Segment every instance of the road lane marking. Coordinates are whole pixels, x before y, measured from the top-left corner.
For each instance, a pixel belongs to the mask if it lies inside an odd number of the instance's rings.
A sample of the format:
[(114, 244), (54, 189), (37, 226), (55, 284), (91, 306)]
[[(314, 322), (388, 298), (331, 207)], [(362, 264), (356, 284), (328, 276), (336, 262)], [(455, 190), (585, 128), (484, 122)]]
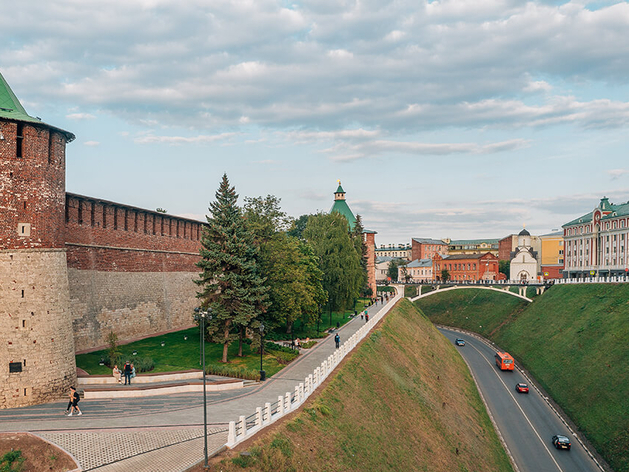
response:
[(492, 367), (492, 371), (497, 377), (503, 385), (510, 396), (538, 438), (546, 451), (549, 455), (553, 462), (561, 472), (564, 472), (553, 456), (551, 452), (545, 442), (540, 435), (512, 393), (510, 388), (506, 384), (501, 377), (496, 371), (494, 364), (490, 363), (482, 352), (472, 344), (470, 343), (471, 347), (475, 349), (481, 356), (484, 361)]

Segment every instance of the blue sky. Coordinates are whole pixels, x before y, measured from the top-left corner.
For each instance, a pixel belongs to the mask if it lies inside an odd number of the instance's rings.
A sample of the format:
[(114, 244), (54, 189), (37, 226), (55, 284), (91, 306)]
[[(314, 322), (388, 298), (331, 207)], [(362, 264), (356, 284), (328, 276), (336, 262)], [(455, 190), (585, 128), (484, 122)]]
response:
[(273, 194), (281, 198), (284, 210), (293, 216), (330, 209), (337, 179), (341, 180), (353, 212), (363, 215), (366, 227), (378, 231), (377, 244), (407, 242), (413, 237), (454, 238), (502, 237), (526, 227), (534, 234), (543, 234), (592, 209), (604, 195), (617, 204), (629, 199), (629, 2), (597, 1), (442, 0), (430, 1), (319, 0), (287, 1), (60, 0), (13, 3), (0, 35), (0, 70), (29, 113), (77, 135), (67, 150), (67, 191), (202, 219), (224, 171), (242, 197)]

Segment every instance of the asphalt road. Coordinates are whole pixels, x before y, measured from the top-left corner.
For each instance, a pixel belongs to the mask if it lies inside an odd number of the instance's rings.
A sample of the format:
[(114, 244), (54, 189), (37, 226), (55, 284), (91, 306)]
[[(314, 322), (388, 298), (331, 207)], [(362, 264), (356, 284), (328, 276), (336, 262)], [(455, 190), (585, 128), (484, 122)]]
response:
[[(529, 383), (517, 369), (512, 372), (499, 370), (494, 361), (495, 350), (476, 338), (468, 335), (445, 329), (439, 329), (452, 343), (457, 337), (465, 340), (466, 346), (456, 346), (460, 353), (467, 362), (497, 426), (520, 472), (579, 472), (583, 471), (600, 472), (601, 470), (554, 411), (530, 383), (530, 394), (520, 394), (515, 391), (515, 385), (519, 382)], [(556, 434), (561, 434), (570, 438), (572, 446), (571, 451), (555, 449), (551, 442), (551, 437)]]

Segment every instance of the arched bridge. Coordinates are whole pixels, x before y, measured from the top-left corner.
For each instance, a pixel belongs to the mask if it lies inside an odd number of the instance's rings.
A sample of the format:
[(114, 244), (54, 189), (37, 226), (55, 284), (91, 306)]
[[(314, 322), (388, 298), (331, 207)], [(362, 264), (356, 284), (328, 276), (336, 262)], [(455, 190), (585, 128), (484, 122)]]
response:
[[(551, 284), (542, 282), (538, 283), (533, 282), (525, 283), (518, 281), (480, 281), (476, 282), (466, 281), (454, 281), (442, 282), (438, 281), (427, 284), (406, 284), (409, 285), (419, 285), (420, 294), (416, 297), (409, 299), (413, 302), (422, 298), (446, 291), (467, 288), (472, 288), (496, 291), (508, 295), (525, 300), (528, 302), (534, 301), (526, 296), (527, 287), (535, 287), (538, 295), (544, 292), (546, 288)], [(432, 285), (436, 290), (421, 294), (422, 285)], [(509, 290), (514, 286), (518, 286), (518, 294)]]

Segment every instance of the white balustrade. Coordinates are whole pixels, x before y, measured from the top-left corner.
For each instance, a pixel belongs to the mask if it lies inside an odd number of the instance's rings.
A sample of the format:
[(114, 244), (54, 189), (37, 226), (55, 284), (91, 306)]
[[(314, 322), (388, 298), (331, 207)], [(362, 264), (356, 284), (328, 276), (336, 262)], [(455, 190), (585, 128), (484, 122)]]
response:
[(265, 403), (263, 420), (263, 424), (267, 424), (270, 423), (271, 417), (271, 404), (267, 402), (268, 403)]
[(299, 407), (331, 373), (334, 369), (358, 344), (383, 317), (394, 304), (388, 303), (382, 309), (360, 328), (326, 359), (310, 374), (294, 388), (294, 395), (291, 400), (291, 393), (287, 391), (284, 396), (278, 396), (278, 408), (275, 416), (272, 415), (270, 403), (265, 403), (264, 409), (257, 406), (255, 414), (254, 427), (247, 431), (246, 416), (240, 416), (237, 424), (233, 421), (229, 422), (228, 436), (226, 445), (231, 448), (263, 427), (280, 418)]

